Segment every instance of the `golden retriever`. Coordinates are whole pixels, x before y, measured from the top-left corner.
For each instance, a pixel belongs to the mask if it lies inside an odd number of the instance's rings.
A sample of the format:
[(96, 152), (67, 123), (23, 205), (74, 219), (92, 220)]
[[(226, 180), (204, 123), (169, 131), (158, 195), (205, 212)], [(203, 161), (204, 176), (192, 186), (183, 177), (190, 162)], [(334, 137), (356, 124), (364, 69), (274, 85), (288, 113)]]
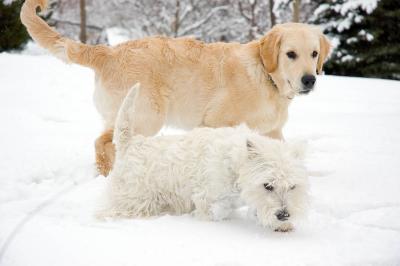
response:
[(243, 123), (265, 135), (282, 139), (282, 129), (287, 119), (289, 104), (295, 95), (309, 92), (313, 89), (317, 73), (321, 73), (323, 64), (330, 50), (330, 43), (320, 30), (313, 26), (296, 23), (288, 23), (275, 26), (263, 38), (245, 44), (233, 43), (204, 43), (191, 38), (150, 37), (123, 43), (114, 47), (102, 45), (87, 45), (63, 37), (52, 28), (36, 14), (37, 6), (44, 10), (47, 0), (26, 0), (21, 11), (21, 20), (34, 40), (60, 59), (92, 68), (95, 72), (95, 86), (94, 99), (95, 105), (104, 120), (104, 132), (96, 141), (96, 160), (99, 172), (104, 175), (108, 174), (114, 160), (113, 129), (117, 113), (122, 102), (129, 89), (138, 81), (141, 85), (141, 89), (135, 100), (134, 123), (133, 127), (136, 134), (147, 136), (154, 135), (166, 124), (188, 129), (201, 126), (214, 127), (232, 126)]

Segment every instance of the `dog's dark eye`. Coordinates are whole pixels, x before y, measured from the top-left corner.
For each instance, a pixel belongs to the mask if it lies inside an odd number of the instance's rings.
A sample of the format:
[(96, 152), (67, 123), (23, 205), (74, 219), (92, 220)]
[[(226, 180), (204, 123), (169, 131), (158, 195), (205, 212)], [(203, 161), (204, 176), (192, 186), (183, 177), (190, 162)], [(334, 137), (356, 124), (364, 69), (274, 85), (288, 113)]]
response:
[(293, 184), (290, 188), (290, 190), (292, 190), (296, 188), (295, 184), (294, 186)]
[(273, 191), (274, 187), (268, 183), (265, 183), (264, 186), (265, 189), (269, 191)]
[(291, 51), (287, 52), (287, 54), (288, 58), (292, 59), (296, 59), (297, 58), (297, 54), (293, 51)]
[(318, 52), (317, 51), (313, 51), (312, 53), (312, 57), (315, 58), (318, 56)]

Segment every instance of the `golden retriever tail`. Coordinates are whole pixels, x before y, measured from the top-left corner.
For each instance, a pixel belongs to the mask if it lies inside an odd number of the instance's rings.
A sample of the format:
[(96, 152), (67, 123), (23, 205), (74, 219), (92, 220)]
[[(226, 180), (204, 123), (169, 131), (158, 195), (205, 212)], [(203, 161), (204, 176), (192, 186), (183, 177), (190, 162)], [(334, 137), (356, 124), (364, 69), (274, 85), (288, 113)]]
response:
[(127, 145), (130, 139), (134, 134), (134, 130), (131, 126), (135, 124), (134, 120), (135, 116), (135, 102), (140, 90), (140, 84), (136, 83), (129, 91), (121, 105), (116, 119), (116, 123), (114, 129), (114, 133), (113, 140), (116, 147), (117, 153), (123, 151)]
[(21, 9), (20, 17), (23, 24), (27, 29), (31, 37), (41, 46), (48, 50), (54, 55), (64, 61), (70, 63), (75, 63), (95, 69), (101, 67), (111, 50), (111, 48), (104, 45), (86, 45), (61, 36), (55, 29), (51, 27), (41, 18), (37, 15), (36, 10), (39, 7), (41, 11), (45, 10), (47, 6), (47, 0), (26, 0)]

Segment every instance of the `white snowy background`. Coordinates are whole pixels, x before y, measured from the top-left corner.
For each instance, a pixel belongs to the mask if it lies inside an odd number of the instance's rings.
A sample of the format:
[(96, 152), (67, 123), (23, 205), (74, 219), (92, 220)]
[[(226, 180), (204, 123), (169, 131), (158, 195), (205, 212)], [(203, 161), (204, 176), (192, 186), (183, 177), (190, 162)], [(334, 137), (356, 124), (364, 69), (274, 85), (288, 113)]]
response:
[(99, 265), (216, 265), (221, 266), (258, 265), (400, 265), (400, 82), (386, 80), (319, 76), (316, 89), (311, 95), (296, 98), (290, 108), (290, 118), (285, 129), (286, 138), (308, 141), (307, 164), (310, 174), (312, 201), (308, 217), (291, 233), (278, 233), (262, 228), (246, 217), (244, 209), (238, 211), (231, 220), (220, 222), (199, 221), (190, 216), (166, 216), (144, 220), (97, 221), (93, 216), (98, 198), (108, 179), (96, 175), (94, 168), (94, 141), (101, 131), (101, 121), (92, 103), (93, 83), (94, 76), (91, 70), (74, 65), (66, 65), (32, 46), (22, 54), (0, 54), (0, 248), (0, 266)]

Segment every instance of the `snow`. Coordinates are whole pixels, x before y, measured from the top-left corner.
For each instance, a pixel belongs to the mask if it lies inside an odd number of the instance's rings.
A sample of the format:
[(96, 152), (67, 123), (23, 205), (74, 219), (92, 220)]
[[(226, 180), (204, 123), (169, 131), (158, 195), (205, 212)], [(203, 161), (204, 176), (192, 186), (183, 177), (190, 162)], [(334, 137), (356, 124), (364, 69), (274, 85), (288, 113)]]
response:
[(125, 29), (116, 27), (111, 27), (113, 28), (108, 28), (106, 31), (107, 38), (109, 45), (113, 45), (113, 46), (124, 42), (129, 40), (130, 39), (129, 35), (129, 31)]
[(94, 74), (89, 70), (75, 65), (66, 65), (51, 56), (36, 51), (20, 54), (0, 53), (0, 118), (2, 122), (0, 164), (0, 266), (30, 265), (302, 265), (400, 265), (400, 81), (322, 76), (318, 78), (318, 88), (309, 95), (296, 98), (290, 108), (290, 118), (285, 129), (286, 139), (307, 140), (309, 149), (307, 164), (310, 174), (312, 200), (308, 219), (297, 225), (296, 231), (288, 234), (272, 232), (257, 225), (245, 215), (245, 209), (240, 209), (231, 220), (219, 222), (199, 221), (190, 216), (166, 216), (144, 220), (97, 221), (93, 216), (99, 196), (105, 187), (107, 179), (95, 174), (93, 143), (101, 131), (101, 121), (92, 103)]
[[(354, 60), (355, 57), (351, 55), (347, 55), (343, 56), (340, 60), (342, 61), (340, 62), (346, 62)], [(349, 38), (348, 40), (350, 40)]]
[(348, 0), (340, 6), (339, 4), (338, 7), (340, 11), (340, 12), (343, 16), (350, 11), (355, 9), (360, 8), (369, 14), (373, 12), (373, 10), (377, 7), (378, 3), (381, 0)]
[[(317, 7), (311, 20), (312, 21), (316, 21), (318, 17), (321, 17), (327, 11), (332, 10), (339, 15), (336, 20), (331, 20), (326, 23), (322, 24), (323, 28), (328, 29), (332, 28), (336, 28), (339, 33), (349, 29), (354, 23), (359, 24), (364, 20), (364, 13), (367, 15), (372, 13), (376, 8), (380, 0), (347, 0), (342, 3), (322, 4)], [(374, 39), (372, 35), (367, 38), (368, 42)], [(361, 10), (361, 15), (360, 13), (359, 9)]]
[(363, 28), (363, 30), (360, 30), (358, 34), (359, 36), (364, 37), (364, 39), (368, 40), (366, 41), (371, 41), (375, 38), (374, 37), (371, 33), (366, 32)]
[(8, 5), (12, 3), (12, 2), (16, 0), (2, 0), (2, 1), (4, 5)]
[(358, 40), (356, 37), (350, 37), (352, 38), (348, 38), (346, 41), (347, 45), (348, 44), (354, 43), (359, 41)]

